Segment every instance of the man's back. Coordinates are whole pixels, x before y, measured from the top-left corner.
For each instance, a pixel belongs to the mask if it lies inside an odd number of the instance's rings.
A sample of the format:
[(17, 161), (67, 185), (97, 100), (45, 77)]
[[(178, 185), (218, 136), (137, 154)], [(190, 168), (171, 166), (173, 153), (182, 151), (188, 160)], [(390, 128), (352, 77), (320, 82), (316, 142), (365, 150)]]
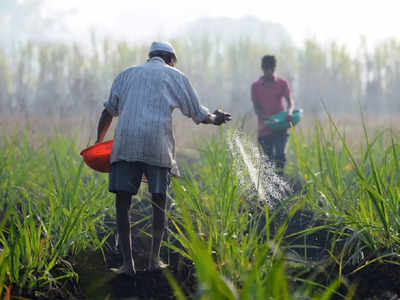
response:
[(176, 103), (176, 99), (183, 83), (183, 75), (179, 71), (164, 64), (157, 58), (154, 58), (147, 63), (129, 68), (121, 73), (116, 80), (120, 81), (117, 88), (119, 101), (119, 118), (117, 130), (121, 134), (135, 135), (140, 134), (154, 134), (158, 131), (160, 126), (164, 128), (168, 129), (171, 121), (171, 113), (173, 109), (177, 107)]
[(139, 161), (162, 167), (174, 167), (174, 158), (175, 144), (172, 126), (172, 111), (178, 107), (184, 114), (199, 122), (207, 115), (208, 111), (199, 105), (197, 96), (185, 75), (178, 70), (167, 65), (158, 57), (154, 57), (144, 64), (126, 69), (117, 76), (111, 89), (110, 98), (104, 105), (112, 115), (119, 116), (118, 124), (115, 133), (113, 151), (110, 162), (122, 161)]
[(284, 98), (290, 96), (290, 92), (288, 84), (286, 80), (280, 77), (274, 76), (272, 81), (267, 81), (262, 77), (258, 80), (253, 83), (251, 89), (251, 96), (253, 103), (255, 103), (263, 115), (258, 114), (258, 126), (259, 136), (264, 136), (269, 135), (273, 132), (264, 123), (265, 120), (274, 114), (285, 110), (284, 102)]

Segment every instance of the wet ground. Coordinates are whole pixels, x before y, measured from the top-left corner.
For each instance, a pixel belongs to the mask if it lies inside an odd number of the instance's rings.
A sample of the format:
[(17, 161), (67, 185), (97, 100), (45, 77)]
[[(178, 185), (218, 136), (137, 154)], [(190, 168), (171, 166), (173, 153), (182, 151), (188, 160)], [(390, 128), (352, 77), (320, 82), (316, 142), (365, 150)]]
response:
[[(175, 299), (174, 294), (166, 277), (164, 271), (150, 271), (146, 270), (146, 265), (148, 258), (144, 252), (134, 252), (135, 263), (137, 271), (133, 277), (122, 275), (117, 275), (109, 269), (121, 266), (121, 256), (118, 252), (112, 253), (106, 253), (106, 263), (104, 260), (101, 252), (85, 252), (74, 263), (79, 275), (80, 295), (80, 299), (166, 299)], [(172, 254), (170, 257), (168, 270), (186, 292), (192, 294), (195, 284), (191, 264), (185, 263), (177, 254)]]
[(76, 262), (78, 271), (80, 278), (80, 283), (81, 293), (80, 298), (85, 299), (170, 299), (174, 299), (173, 293), (167, 280), (162, 272), (152, 272), (146, 271), (140, 267), (142, 261), (139, 259), (135, 259), (139, 269), (134, 277), (123, 275), (117, 275), (110, 271), (108, 267), (118, 267), (120, 263), (110, 261), (110, 264), (105, 264), (101, 253), (97, 252), (91, 252), (81, 256), (79, 261)]
[[(369, 258), (367, 258), (358, 265), (348, 266), (341, 270), (345, 283), (339, 289), (340, 294), (347, 295), (352, 288), (355, 288), (355, 293), (351, 299), (358, 300), (400, 300), (400, 259), (399, 255), (394, 254), (383, 259), (370, 264), (368, 262), (374, 260), (379, 254), (370, 253)], [(323, 264), (327, 261), (327, 251), (330, 247), (331, 242), (334, 237), (328, 227), (297, 239), (295, 238), (285, 242), (295, 244), (305, 243), (309, 246), (308, 250), (299, 248), (295, 251), (306, 261)], [(322, 226), (326, 224), (322, 220), (314, 220), (312, 211), (306, 210), (299, 210), (292, 218), (288, 225), (287, 234), (295, 233), (313, 226)], [(334, 280), (339, 272), (338, 266), (331, 261), (324, 267), (324, 271), (314, 279), (321, 284), (327, 285)], [(310, 268), (310, 272), (305, 274), (305, 279), (315, 271), (315, 268)], [(343, 299), (343, 297), (337, 295), (331, 298), (332, 300)], [(341, 244), (337, 242), (335, 252), (339, 252)], [(366, 266), (358, 271), (353, 273), (356, 268), (365, 264)], [(385, 252), (383, 248), (381, 252)]]
[(389, 263), (376, 263), (368, 266), (356, 274), (348, 276), (349, 280), (357, 285), (356, 295), (355, 295), (354, 299), (368, 299), (391, 300), (400, 300), (400, 266)]

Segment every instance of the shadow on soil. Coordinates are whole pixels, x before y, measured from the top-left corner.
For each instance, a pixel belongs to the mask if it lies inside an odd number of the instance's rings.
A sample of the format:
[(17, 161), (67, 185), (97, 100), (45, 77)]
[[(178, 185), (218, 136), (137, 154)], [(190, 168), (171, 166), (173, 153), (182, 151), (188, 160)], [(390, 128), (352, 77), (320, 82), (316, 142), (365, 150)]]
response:
[[(112, 262), (113, 258), (107, 258), (108, 261), (106, 265), (100, 252), (91, 252), (81, 256), (80, 260), (76, 262), (79, 276), (81, 291), (81, 299), (146, 299), (174, 299), (173, 293), (168, 282), (162, 272), (151, 272), (139, 269), (133, 278), (125, 275), (115, 275), (113, 272), (109, 271), (109, 267), (118, 267), (119, 265), (116, 261)], [(135, 260), (139, 268), (142, 262), (139, 258)], [(175, 277), (177, 273), (171, 270)]]

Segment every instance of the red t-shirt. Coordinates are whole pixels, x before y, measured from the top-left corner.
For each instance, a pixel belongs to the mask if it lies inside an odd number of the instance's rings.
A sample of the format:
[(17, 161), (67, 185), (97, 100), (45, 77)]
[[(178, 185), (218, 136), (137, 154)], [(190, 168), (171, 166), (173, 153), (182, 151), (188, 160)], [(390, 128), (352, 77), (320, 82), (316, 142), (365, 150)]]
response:
[(264, 116), (258, 116), (258, 135), (259, 137), (271, 135), (274, 131), (264, 124), (264, 120), (277, 113), (285, 110), (284, 97), (289, 99), (290, 95), (290, 91), (289, 86), (287, 80), (276, 76), (274, 76), (274, 80), (270, 82), (269, 81), (265, 82), (263, 77), (253, 83), (251, 87), (251, 97), (253, 102), (257, 104)]

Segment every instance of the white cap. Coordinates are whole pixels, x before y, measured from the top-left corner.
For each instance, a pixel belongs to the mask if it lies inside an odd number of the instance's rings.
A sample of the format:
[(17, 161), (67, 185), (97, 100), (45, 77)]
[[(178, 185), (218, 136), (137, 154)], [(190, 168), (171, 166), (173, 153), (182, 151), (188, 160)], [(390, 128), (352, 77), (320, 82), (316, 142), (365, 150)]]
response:
[(164, 42), (154, 41), (151, 45), (149, 52), (150, 53), (154, 52), (155, 51), (163, 51), (171, 53), (175, 55), (175, 51), (173, 47), (170, 43), (166, 42)]

